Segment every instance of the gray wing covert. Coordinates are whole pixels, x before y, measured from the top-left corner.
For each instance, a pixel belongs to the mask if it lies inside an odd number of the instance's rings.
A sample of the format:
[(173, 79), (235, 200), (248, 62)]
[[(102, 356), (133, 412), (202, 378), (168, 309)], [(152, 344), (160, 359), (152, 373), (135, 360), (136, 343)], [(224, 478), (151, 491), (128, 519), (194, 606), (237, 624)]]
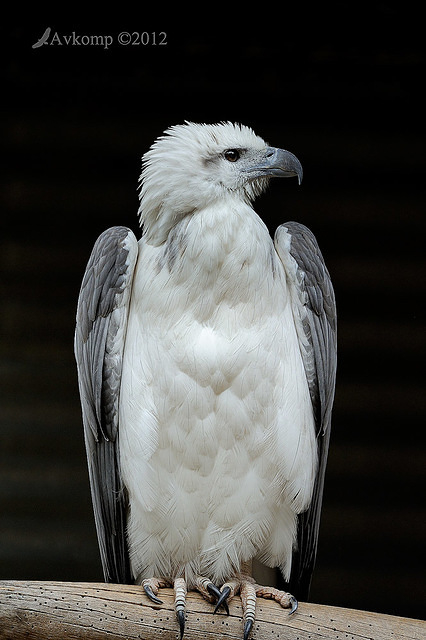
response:
[(329, 443), (331, 423), (331, 415), (334, 397), (337, 359), (336, 354), (336, 309), (334, 293), (330, 277), (314, 235), (307, 227), (295, 222), (288, 222), (278, 228), (275, 235), (275, 247), (286, 271), (294, 312), (299, 314), (301, 333), (299, 337), (302, 355), (315, 417), (318, 448), (318, 470), (315, 482), (311, 504), (307, 510), (299, 516), (298, 525), (297, 547), (293, 554), (291, 575), (288, 588), (298, 598), (305, 601), (308, 597), (311, 579), (316, 557), (325, 473)]
[(97, 533), (104, 575), (107, 582), (130, 583), (131, 579), (125, 529), (127, 504), (120, 476), (117, 441), (119, 396), (123, 354), (132, 281), (138, 253), (138, 242), (130, 229), (123, 227), (114, 227), (105, 231), (97, 240), (92, 251), (82, 282), (78, 303), (75, 339), (74, 343), (91, 491)]

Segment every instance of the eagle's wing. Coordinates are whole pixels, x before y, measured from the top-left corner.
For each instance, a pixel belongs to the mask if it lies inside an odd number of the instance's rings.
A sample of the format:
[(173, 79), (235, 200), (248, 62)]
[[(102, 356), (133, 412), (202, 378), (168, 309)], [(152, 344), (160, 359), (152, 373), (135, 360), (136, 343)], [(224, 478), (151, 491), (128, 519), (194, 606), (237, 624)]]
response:
[(101, 558), (106, 582), (129, 583), (131, 579), (125, 530), (126, 522), (126, 496), (120, 479), (117, 438), (118, 422), (118, 408), (123, 354), (132, 281), (138, 250), (137, 240), (132, 232), (124, 227), (114, 227), (105, 231), (96, 241), (85, 272), (78, 301), (75, 341), (75, 349), (92, 499)]
[(297, 542), (297, 547), (293, 554), (291, 575), (288, 588), (297, 598), (305, 601), (308, 597), (311, 578), (316, 556), (325, 472), (329, 442), (336, 373), (336, 310), (334, 293), (330, 277), (315, 237), (309, 229), (299, 223), (289, 222), (277, 228), (274, 240), (277, 252), (284, 266), (292, 299), (293, 312), (296, 316), (296, 324), (299, 328), (299, 341), (315, 417), (318, 448), (318, 456), (319, 464), (311, 504), (305, 512), (299, 516)]

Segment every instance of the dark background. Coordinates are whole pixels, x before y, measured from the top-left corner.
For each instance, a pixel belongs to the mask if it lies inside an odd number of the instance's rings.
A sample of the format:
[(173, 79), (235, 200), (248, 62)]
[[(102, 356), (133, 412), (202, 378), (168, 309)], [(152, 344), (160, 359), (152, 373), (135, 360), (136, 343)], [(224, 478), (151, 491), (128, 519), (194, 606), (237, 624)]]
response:
[[(311, 601), (424, 618), (425, 462), (424, 436), (425, 286), (424, 94), (425, 62), (423, 18), (403, 3), (340, 3), (312, 10), (274, 12), (259, 6), (232, 21), (228, 10), (205, 6), (199, 13), (182, 9), (180, 18), (167, 11), (155, 19), (144, 16), (95, 20), (49, 16), (13, 20), (4, 29), (2, 121), (5, 141), (0, 232), (0, 579), (102, 581), (91, 508), (72, 345), (76, 302), (83, 272), (96, 236), (111, 224), (128, 225), (137, 233), (137, 186), (141, 156), (166, 127), (188, 120), (211, 122), (230, 120), (250, 125), (272, 145), (291, 149), (303, 163), (305, 175), (301, 188), (292, 180), (275, 181), (254, 207), (273, 230), (279, 223), (294, 219), (309, 225), (318, 238), (335, 285), (339, 318), (339, 361), (337, 390), (318, 559), (311, 595)], [(79, 45), (49, 45), (31, 49), (48, 26), (60, 35), (113, 35), (111, 48)], [(167, 32), (166, 46), (118, 45), (119, 32)]]

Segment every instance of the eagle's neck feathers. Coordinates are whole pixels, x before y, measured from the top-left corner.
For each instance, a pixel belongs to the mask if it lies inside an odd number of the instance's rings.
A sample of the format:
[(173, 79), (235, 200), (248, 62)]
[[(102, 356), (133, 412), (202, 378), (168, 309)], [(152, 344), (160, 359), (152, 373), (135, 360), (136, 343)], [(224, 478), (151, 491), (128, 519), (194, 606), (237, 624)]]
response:
[(210, 298), (212, 305), (217, 306), (224, 302), (232, 306), (242, 303), (252, 304), (257, 298), (260, 291), (264, 297), (268, 295), (268, 289), (273, 296), (273, 283), (277, 275), (283, 275), (282, 266), (277, 256), (267, 228), (251, 207), (239, 200), (230, 198), (225, 202), (221, 201), (187, 216), (172, 228), (163, 246), (157, 248), (157, 271), (165, 269), (168, 277), (177, 287), (184, 285), (190, 297), (196, 300)]

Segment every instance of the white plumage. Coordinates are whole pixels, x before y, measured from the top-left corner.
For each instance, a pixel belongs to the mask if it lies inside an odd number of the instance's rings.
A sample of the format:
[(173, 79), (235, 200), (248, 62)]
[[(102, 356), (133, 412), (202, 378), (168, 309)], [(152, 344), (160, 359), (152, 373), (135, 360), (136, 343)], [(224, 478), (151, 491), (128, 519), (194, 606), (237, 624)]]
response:
[(283, 267), (277, 262), (274, 275), (270, 267), (270, 241), (267, 229), (246, 204), (222, 199), (187, 218), (184, 233), (185, 250), (176, 268), (157, 270), (163, 249), (151, 246), (142, 238), (134, 280), (124, 357), (120, 409), (120, 452), (123, 480), (129, 492), (131, 509), (129, 539), (134, 577), (183, 575), (193, 587), (195, 575), (210, 575), (214, 583), (223, 581), (239, 569), (241, 562), (258, 555), (270, 566), (281, 565), (288, 579), (297, 513), (307, 506), (311, 496), (316, 464), (316, 450), (314, 420)]
[[(112, 301), (108, 316), (93, 312), (93, 325), (80, 340), (77, 327), (76, 348), (84, 417), (87, 359), (81, 351), (99, 316), (111, 318), (107, 328), (101, 330), (105, 381), (101, 383), (101, 395), (113, 405), (111, 422), (118, 431), (118, 443), (112, 436), (115, 471), (127, 522), (127, 541), (118, 546), (127, 550), (131, 574), (137, 582), (157, 577), (171, 582), (183, 576), (189, 589), (196, 587), (199, 575), (220, 584), (238, 575), (252, 558), (281, 570), (286, 581), (290, 579), (298, 515), (309, 508), (318, 476), (318, 430), (327, 426), (318, 418), (311, 373), (316, 369), (310, 322), (312, 312), (304, 281), (306, 275), (291, 252), (292, 234), (281, 226), (275, 248), (266, 227), (251, 207), (251, 200), (267, 186), (270, 175), (301, 175), (300, 165), (293, 155), (270, 147), (249, 128), (226, 123), (211, 125), (187, 124), (170, 128), (143, 157), (140, 216), (143, 233), (138, 245), (128, 229), (118, 235), (123, 258), (110, 269), (101, 286), (112, 277)], [(99, 471), (91, 469), (91, 482), (101, 547), (111, 545), (104, 528), (112, 509), (99, 506)], [(86, 438), (90, 468), (99, 432), (86, 416)], [(83, 282), (79, 308), (83, 308), (88, 285)], [(111, 561), (104, 558), (107, 580), (111, 573)], [(113, 362), (113, 381), (104, 366)], [(327, 402), (332, 402), (334, 371)], [(103, 419), (98, 410), (97, 423), (101, 431)]]

